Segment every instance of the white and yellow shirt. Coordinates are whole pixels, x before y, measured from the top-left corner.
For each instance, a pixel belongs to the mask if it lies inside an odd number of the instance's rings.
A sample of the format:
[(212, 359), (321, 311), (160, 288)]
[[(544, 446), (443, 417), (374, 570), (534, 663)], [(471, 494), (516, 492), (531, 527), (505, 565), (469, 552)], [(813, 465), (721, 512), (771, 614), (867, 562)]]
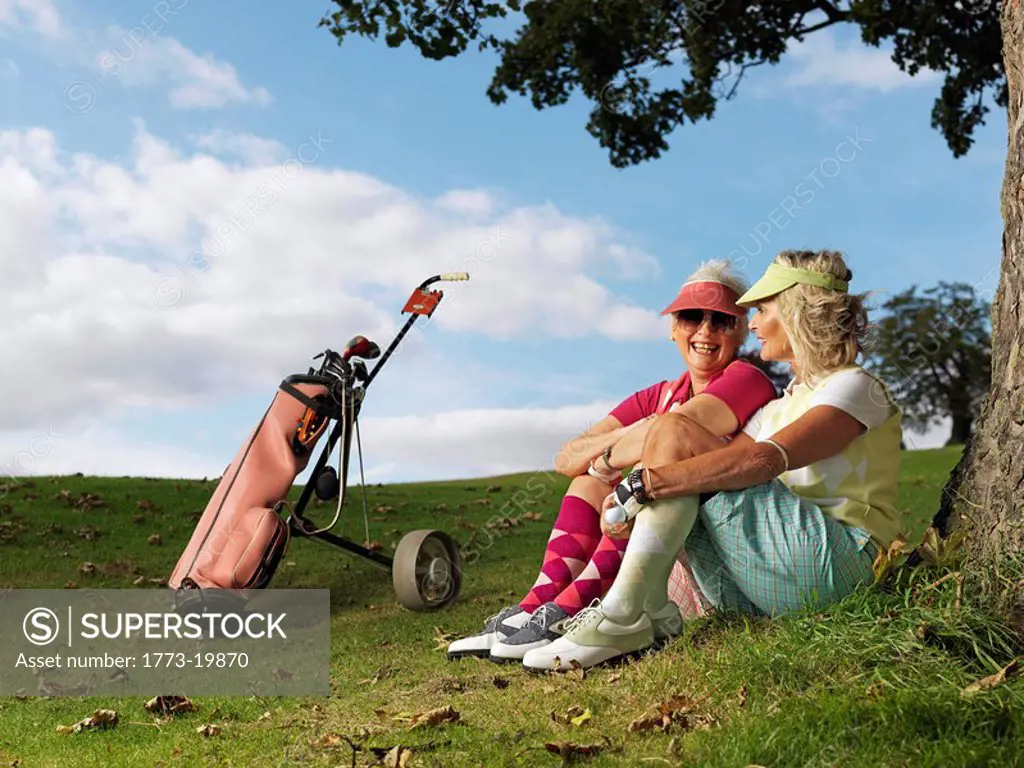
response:
[(756, 440), (770, 437), (817, 405), (829, 405), (841, 409), (862, 423), (867, 429), (838, 454), (805, 467), (783, 473), (780, 478), (794, 493), (815, 503), (825, 512), (841, 522), (867, 531), (875, 542), (885, 549), (903, 531), (897, 504), (901, 460), (902, 414), (884, 383), (859, 366), (853, 365), (836, 371), (816, 381), (813, 386), (792, 381), (780, 399), (770, 402), (753, 415), (743, 430)]

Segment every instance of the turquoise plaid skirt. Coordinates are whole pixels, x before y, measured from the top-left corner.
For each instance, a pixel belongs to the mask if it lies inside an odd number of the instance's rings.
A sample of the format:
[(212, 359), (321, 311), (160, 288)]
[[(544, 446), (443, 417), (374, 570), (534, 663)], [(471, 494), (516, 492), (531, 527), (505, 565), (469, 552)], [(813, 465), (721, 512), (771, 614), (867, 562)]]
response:
[(873, 583), (872, 564), (877, 550), (866, 531), (838, 522), (812, 502), (793, 493), (780, 479), (737, 491), (721, 491), (701, 505), (696, 522), (684, 546), (695, 579), (707, 600), (717, 609), (757, 615), (778, 616), (828, 604), (851, 594), (858, 585)]

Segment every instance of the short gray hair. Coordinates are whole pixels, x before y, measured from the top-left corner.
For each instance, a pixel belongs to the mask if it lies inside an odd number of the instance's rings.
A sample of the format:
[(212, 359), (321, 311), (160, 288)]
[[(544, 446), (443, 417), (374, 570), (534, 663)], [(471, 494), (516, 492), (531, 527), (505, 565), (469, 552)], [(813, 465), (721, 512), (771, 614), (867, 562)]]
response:
[(734, 269), (731, 261), (723, 259), (714, 259), (702, 263), (687, 279), (687, 283), (697, 281), (712, 281), (724, 284), (736, 292), (738, 297), (742, 295), (749, 289), (749, 283), (742, 274)]

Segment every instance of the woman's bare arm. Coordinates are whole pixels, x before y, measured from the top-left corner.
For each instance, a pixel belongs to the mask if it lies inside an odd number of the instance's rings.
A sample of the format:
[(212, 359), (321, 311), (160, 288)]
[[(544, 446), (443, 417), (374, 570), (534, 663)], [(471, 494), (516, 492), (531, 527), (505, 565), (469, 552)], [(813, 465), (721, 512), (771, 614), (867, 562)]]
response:
[(608, 445), (612, 445), (623, 437), (634, 425), (624, 427), (620, 421), (613, 416), (609, 415), (600, 420), (590, 429), (567, 442), (555, 457), (555, 469), (561, 474), (573, 477), (585, 473), (591, 461), (602, 453)]
[[(699, 394), (682, 404), (672, 407), (671, 411), (688, 417), (702, 426), (715, 436), (720, 437), (731, 434), (737, 430), (739, 426), (737, 418), (729, 407), (720, 399), (712, 395)], [(646, 436), (652, 422), (648, 420), (615, 443), (610, 456), (610, 464), (617, 469), (632, 467), (640, 461)]]
[[(648, 492), (653, 492), (654, 499), (725, 490), (736, 490), (768, 482), (785, 471), (785, 461), (779, 449), (768, 443), (740, 440), (721, 450), (662, 466), (650, 467)], [(842, 410), (831, 406), (819, 405), (770, 437), (788, 454), (790, 470), (797, 469), (838, 454), (851, 442), (865, 431), (864, 425)]]

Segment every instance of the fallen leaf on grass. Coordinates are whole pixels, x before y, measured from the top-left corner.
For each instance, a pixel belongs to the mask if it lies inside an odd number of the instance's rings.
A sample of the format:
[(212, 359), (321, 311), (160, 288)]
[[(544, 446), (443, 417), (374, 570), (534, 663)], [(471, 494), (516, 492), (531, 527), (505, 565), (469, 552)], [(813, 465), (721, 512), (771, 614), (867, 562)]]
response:
[(446, 649), (449, 644), (455, 639), (455, 634), (443, 631), (440, 627), (434, 626), (434, 637), (436, 644), (435, 650), (439, 650)]
[(745, 684), (740, 687), (738, 695), (739, 699), (739, 707), (743, 708), (746, 706), (748, 691), (746, 684)]
[(155, 510), (155, 506), (154, 502), (148, 499), (140, 499), (137, 503), (137, 508), (144, 511), (151, 511)]
[(415, 750), (421, 752), (434, 750), (439, 746), (449, 746), (451, 741), (437, 742), (432, 741), (410, 747), (403, 745), (376, 747), (369, 747), (365, 749), (375, 757), (379, 764), (393, 768), (402, 768), (409, 765)]
[(710, 716), (697, 714), (696, 709), (700, 702), (694, 700), (688, 696), (677, 694), (662, 702), (655, 711), (642, 716), (634, 720), (628, 727), (628, 732), (635, 733), (657, 728), (666, 732), (674, 723), (680, 725), (685, 729), (707, 726), (716, 721)]
[(969, 697), (983, 690), (987, 690), (993, 688), (1019, 672), (1019, 660), (1016, 658), (998, 672), (974, 682), (964, 688), (961, 692), (961, 697)]
[(221, 726), (214, 724), (205, 724), (196, 729), (197, 733), (205, 737), (210, 737), (220, 735), (222, 731)]
[(70, 504), (72, 507), (81, 511), (87, 512), (93, 509), (106, 506), (106, 502), (104, 502), (98, 494), (84, 493), (76, 500)]
[(330, 749), (338, 747), (344, 742), (343, 737), (334, 733), (325, 733), (310, 743), (311, 747), (319, 749)]
[(571, 659), (569, 663), (571, 668), (567, 675), (571, 675), (577, 677), (582, 681), (586, 679), (587, 671), (577, 660)]
[(56, 728), (56, 732), (63, 735), (80, 733), (83, 729), (95, 729), (111, 727), (115, 726), (119, 720), (119, 716), (117, 712), (113, 710), (103, 709), (97, 709), (89, 716), (70, 726), (58, 725)]
[(96, 567), (93, 563), (89, 562), (82, 562), (78, 568), (78, 572), (84, 575), (91, 575), (95, 573)]
[(592, 714), (590, 709), (584, 709), (577, 705), (573, 705), (564, 715), (556, 714), (553, 710), (550, 714), (553, 721), (566, 725), (582, 726), (592, 718)]
[(492, 680), (494, 687), (501, 690), (508, 688), (509, 684), (509, 680), (505, 678), (496, 675)]
[(878, 555), (873, 563), (873, 567), (874, 583), (877, 585), (883, 581), (895, 570), (899, 563), (901, 557), (905, 552), (907, 545), (907, 541), (900, 537), (896, 537), (891, 543), (887, 551), (879, 551)]
[(538, 512), (527, 512), (522, 515), (522, 519), (530, 521), (539, 522), (542, 520), (542, 513)]
[(589, 745), (582, 745), (563, 741), (546, 743), (545, 748), (547, 751), (558, 755), (563, 759), (563, 764), (567, 764), (581, 756), (593, 756), (599, 754), (611, 742), (606, 735), (606, 745), (597, 744)]
[(384, 757), (383, 764), (386, 768), (407, 768), (413, 755), (412, 749), (399, 745), (392, 748)]
[(150, 535), (147, 539), (147, 543), (150, 545), (157, 546), (162, 545), (162, 538), (160, 534), (156, 533)]
[(76, 531), (76, 535), (86, 540), (93, 540), (101, 537), (102, 535), (100, 529), (90, 525), (82, 525)]
[(196, 707), (186, 696), (158, 696), (151, 699), (144, 704), (144, 709), (149, 712), (160, 714), (176, 714), (196, 711)]
[[(446, 723), (460, 722), (460, 713), (450, 706), (446, 706), (415, 714), (403, 713), (393, 716), (392, 719), (409, 723), (411, 729), (423, 726), (433, 727)], [(374, 710), (378, 717), (386, 717), (386, 712), (382, 710)]]

